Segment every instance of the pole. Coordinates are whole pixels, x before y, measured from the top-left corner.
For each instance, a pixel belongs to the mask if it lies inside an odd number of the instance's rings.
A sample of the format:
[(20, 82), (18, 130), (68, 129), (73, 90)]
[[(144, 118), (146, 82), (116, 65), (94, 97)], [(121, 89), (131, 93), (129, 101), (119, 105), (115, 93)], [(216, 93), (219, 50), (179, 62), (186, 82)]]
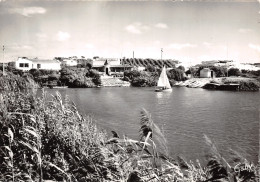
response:
[(163, 48), (161, 48), (161, 61), (162, 59)]
[(2, 66), (3, 70), (3, 77), (5, 75), (4, 72), (4, 54), (5, 48), (3, 44), (3, 68)]

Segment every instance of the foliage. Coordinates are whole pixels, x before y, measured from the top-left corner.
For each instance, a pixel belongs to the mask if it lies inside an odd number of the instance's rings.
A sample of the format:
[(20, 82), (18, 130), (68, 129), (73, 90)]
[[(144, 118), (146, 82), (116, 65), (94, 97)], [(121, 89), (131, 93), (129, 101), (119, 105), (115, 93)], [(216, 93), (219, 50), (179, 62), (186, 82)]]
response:
[(185, 71), (185, 70), (184, 66), (181, 66), (181, 65), (177, 68), (183, 71)]
[(260, 87), (260, 82), (254, 79), (241, 79), (237, 80), (233, 80), (235, 81), (229, 80), (224, 81), (224, 84), (230, 84), (234, 83), (235, 84), (239, 84), (239, 90), (242, 91), (259, 91)]
[(157, 82), (159, 75), (159, 73), (157, 72), (150, 72), (134, 70), (130, 71), (131, 70), (128, 70), (124, 72), (124, 78), (122, 78), (126, 81), (130, 81), (132, 85), (133, 86), (138, 87), (155, 86)]
[[(124, 80), (126, 81), (130, 81), (132, 85), (132, 86), (139, 87), (147, 87), (156, 86), (161, 72), (161, 69), (154, 68), (153, 70), (149, 64), (146, 70), (148, 71), (141, 71), (135, 70), (129, 71), (129, 70), (124, 72)], [(167, 71), (167, 75), (169, 79), (171, 85), (175, 85), (173, 84), (177, 81), (182, 81), (186, 80), (185, 74), (184, 71), (177, 68), (170, 69), (172, 70)]]
[(168, 75), (169, 80), (181, 81), (185, 81), (186, 80), (185, 73), (183, 70), (176, 68), (174, 68), (172, 69), (167, 72), (167, 77)]
[(237, 68), (230, 68), (228, 71), (228, 76), (240, 76), (241, 75), (241, 71)]
[(30, 76), (26, 76), (26, 75), (21, 77), (20, 75), (16, 75), (10, 72), (7, 72), (5, 76), (1, 76), (0, 79), (0, 90), (18, 91), (21, 90), (25, 89), (38, 88), (39, 86)]
[(81, 59), (77, 59), (78, 63), (78, 67), (84, 68), (91, 69), (93, 64), (93, 60), (92, 59), (88, 59), (82, 58)]
[(191, 77), (195, 77), (194, 78), (199, 76), (199, 70), (198, 72), (199, 68), (194, 67), (190, 67), (188, 71), (187, 69), (186, 73), (185, 71), (186, 75), (191, 74)]
[(95, 85), (100, 85), (101, 83), (101, 79), (99, 74), (97, 70), (91, 69), (90, 70), (88, 69), (87, 68), (86, 77), (88, 77), (92, 78), (93, 83), (95, 83)]
[(158, 71), (156, 70), (158, 69), (150, 64), (148, 64), (145, 69), (145, 71), (152, 72)]
[(78, 87), (84, 87), (82, 88), (89, 87), (93, 87), (100, 84), (101, 83), (100, 76), (97, 71), (92, 69), (78, 68), (64, 68), (61, 70), (61, 74), (60, 79), (62, 85), (66, 85), (73, 88)]

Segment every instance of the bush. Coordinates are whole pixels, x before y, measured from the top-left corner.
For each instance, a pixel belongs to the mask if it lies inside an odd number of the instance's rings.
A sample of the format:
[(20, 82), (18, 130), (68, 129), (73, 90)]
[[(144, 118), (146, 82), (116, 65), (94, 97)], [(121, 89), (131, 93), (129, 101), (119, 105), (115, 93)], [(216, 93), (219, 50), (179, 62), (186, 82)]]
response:
[[(64, 68), (61, 70), (61, 74), (60, 79), (61, 84), (66, 85), (70, 87), (76, 88), (77, 87), (94, 87), (101, 84), (101, 81), (100, 76), (97, 71), (93, 69), (77, 68)], [(90, 78), (92, 79), (89, 79)]]
[(130, 81), (132, 85), (132, 86), (139, 87), (146, 87), (155, 86), (157, 84), (158, 76), (158, 72), (152, 72), (140, 71), (136, 70), (130, 71), (129, 70), (124, 72), (124, 76), (123, 80), (126, 81)]
[(238, 68), (230, 68), (228, 71), (228, 76), (241, 76), (242, 73), (241, 72)]
[(3, 90), (14, 91), (18, 91), (26, 89), (37, 88), (40, 86), (29, 76), (24, 76), (22, 77), (18, 75), (13, 74), (13, 73), (8, 72), (6, 76), (4, 76), (0, 77), (0, 91)]
[(183, 70), (176, 68), (174, 68), (172, 69), (168, 71), (167, 70), (167, 75), (170, 81), (171, 80), (180, 81), (184, 81), (186, 80), (185, 73)]

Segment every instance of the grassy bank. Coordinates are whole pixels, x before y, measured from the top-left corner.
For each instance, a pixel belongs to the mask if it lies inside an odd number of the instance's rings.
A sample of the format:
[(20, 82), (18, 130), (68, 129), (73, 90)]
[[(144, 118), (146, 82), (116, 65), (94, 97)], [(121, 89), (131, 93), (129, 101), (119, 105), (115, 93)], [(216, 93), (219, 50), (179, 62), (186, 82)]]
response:
[[(37, 98), (30, 92), (13, 92), (6, 90), (1, 92), (0, 101), (0, 181), (42, 181), (46, 180), (61, 181), (98, 181), (125, 181), (130, 182), (153, 181), (235, 181), (243, 180), (246, 181), (256, 181), (258, 178), (257, 173), (258, 167), (248, 161), (240, 155), (233, 151), (233, 158), (226, 159), (219, 153), (217, 148), (206, 135), (204, 138), (209, 147), (208, 163), (205, 167), (198, 163), (187, 162), (182, 158), (173, 159), (167, 155), (167, 142), (160, 130), (152, 119), (151, 114), (144, 110), (141, 111), (140, 118), (136, 118), (140, 125), (140, 139), (136, 141), (125, 136), (118, 136), (117, 132), (112, 130), (112, 137), (104, 131), (99, 130), (93, 122), (91, 117), (81, 115), (78, 111), (76, 106), (67, 98), (62, 98), (59, 92), (49, 98), (47, 93), (43, 92), (41, 97)], [(253, 166), (246, 170), (245, 166)]]

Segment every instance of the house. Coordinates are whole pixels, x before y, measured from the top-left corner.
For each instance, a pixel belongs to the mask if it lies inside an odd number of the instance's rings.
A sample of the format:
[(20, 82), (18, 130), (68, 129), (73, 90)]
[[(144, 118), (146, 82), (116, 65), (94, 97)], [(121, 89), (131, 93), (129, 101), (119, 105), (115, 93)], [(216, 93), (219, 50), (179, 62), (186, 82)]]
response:
[(122, 75), (124, 71), (128, 70), (132, 70), (133, 67), (129, 65), (125, 65), (119, 60), (121, 59), (107, 58), (101, 58), (95, 57), (93, 61), (93, 63), (92, 68), (97, 70), (100, 74), (107, 75)]
[(19, 57), (17, 61), (15, 63), (15, 68), (19, 70), (28, 71), (32, 69), (49, 70), (60, 70), (61, 68), (60, 63), (61, 65), (60, 61), (56, 60), (51, 60), (33, 59), (29, 59), (25, 57)]
[(76, 59), (63, 59), (62, 63), (67, 66), (77, 66), (78, 62)]
[(200, 70), (200, 78), (213, 78), (214, 76), (214, 71), (208, 68), (202, 68), (204, 69)]

